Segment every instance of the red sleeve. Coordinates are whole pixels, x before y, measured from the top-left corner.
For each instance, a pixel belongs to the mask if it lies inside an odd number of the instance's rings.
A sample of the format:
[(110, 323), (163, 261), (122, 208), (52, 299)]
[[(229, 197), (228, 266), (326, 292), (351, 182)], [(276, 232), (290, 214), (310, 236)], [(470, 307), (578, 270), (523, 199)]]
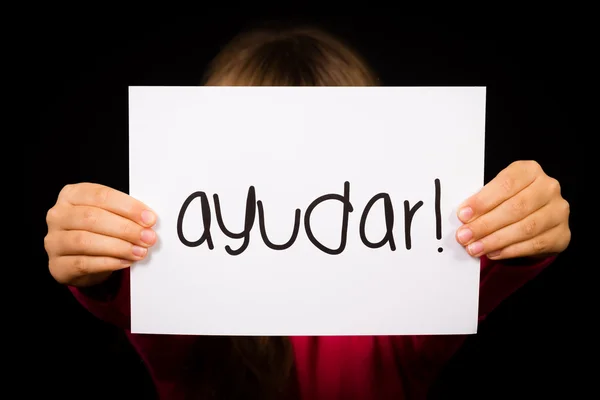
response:
[(555, 260), (556, 256), (552, 256), (535, 260), (531, 258), (510, 260), (492, 261), (486, 257), (482, 257), (481, 265), (480, 286), (479, 313), (479, 320), (481, 321), (499, 305), (503, 301), (526, 283), (534, 278)]
[(130, 329), (130, 279), (129, 268), (112, 273), (111, 277), (101, 284), (87, 288), (77, 288), (72, 286), (68, 287), (79, 303), (95, 316), (104, 321), (125, 329)]
[[(503, 301), (526, 283), (534, 278), (555, 260), (555, 256), (537, 260), (531, 259), (492, 261), (485, 257), (481, 257), (481, 266), (479, 304), (479, 319), (480, 323), (489, 314)], [(406, 361), (406, 372), (412, 374), (415, 382), (423, 387), (427, 387), (451, 358), (460, 348), (466, 339), (468, 335), (423, 335), (421, 336), (397, 336), (392, 338), (395, 351), (399, 358)]]

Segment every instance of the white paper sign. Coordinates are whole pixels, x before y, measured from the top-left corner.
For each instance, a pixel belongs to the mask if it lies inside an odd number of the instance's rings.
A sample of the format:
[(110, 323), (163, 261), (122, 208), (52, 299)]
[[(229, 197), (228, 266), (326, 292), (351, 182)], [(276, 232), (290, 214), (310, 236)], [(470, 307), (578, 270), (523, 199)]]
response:
[(232, 335), (354, 335), (465, 334), (476, 333), (479, 289), (479, 260), (471, 258), (454, 238), (459, 224), (455, 207), (482, 187), (484, 167), (485, 87), (131, 87), (130, 92), (130, 194), (152, 207), (160, 217), (156, 229), (160, 241), (148, 259), (131, 267), (131, 326), (133, 333)]

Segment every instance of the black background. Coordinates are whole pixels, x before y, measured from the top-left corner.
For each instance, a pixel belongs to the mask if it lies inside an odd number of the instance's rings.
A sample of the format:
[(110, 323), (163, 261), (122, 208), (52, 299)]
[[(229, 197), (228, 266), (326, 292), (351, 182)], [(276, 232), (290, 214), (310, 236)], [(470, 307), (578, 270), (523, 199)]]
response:
[[(564, 197), (571, 203), (573, 243), (556, 263), (502, 304), (469, 340), (444, 371), (431, 396), (447, 399), (458, 395), (484, 396), (572, 393), (581, 388), (583, 367), (577, 360), (585, 347), (573, 328), (586, 329), (573, 310), (581, 307), (574, 270), (583, 262), (577, 251), (579, 218), (577, 183), (581, 133), (575, 126), (584, 53), (572, 21), (467, 19), (453, 20), (401, 17), (368, 17), (304, 18), (299, 21), (317, 24), (343, 36), (370, 60), (386, 86), (443, 85), (484, 85), (488, 87), (486, 141), (486, 182), (515, 159), (533, 159), (562, 184)], [(151, 398), (153, 391), (146, 370), (119, 330), (97, 320), (74, 301), (67, 289), (56, 284), (48, 273), (43, 238), (46, 233), (45, 212), (53, 205), (60, 190), (65, 184), (91, 180), (128, 192), (127, 86), (132, 85), (198, 85), (206, 64), (232, 35), (262, 19), (214, 15), (154, 22), (94, 20), (92, 14), (86, 19), (37, 21), (30, 31), (34, 42), (28, 48), (29, 81), (36, 88), (33, 107), (39, 112), (32, 167), (37, 178), (31, 224), (33, 249), (28, 256), (35, 288), (27, 316), (38, 328), (22, 335), (30, 335), (30, 348), (34, 350), (23, 375), (44, 386), (46, 394), (82, 398), (131, 395), (135, 398)], [(22, 387), (25, 391), (40, 389), (35, 385)]]

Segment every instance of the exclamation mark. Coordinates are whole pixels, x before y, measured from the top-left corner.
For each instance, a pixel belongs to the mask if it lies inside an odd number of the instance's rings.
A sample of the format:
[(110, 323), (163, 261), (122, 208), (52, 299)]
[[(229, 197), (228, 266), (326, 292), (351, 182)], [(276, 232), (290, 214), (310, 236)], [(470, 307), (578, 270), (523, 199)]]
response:
[[(435, 203), (436, 225), (436, 238), (440, 241), (442, 238), (442, 234), (441, 211), (441, 185), (439, 179), (435, 179)], [(439, 246), (438, 251), (439, 253), (443, 252), (443, 248)]]

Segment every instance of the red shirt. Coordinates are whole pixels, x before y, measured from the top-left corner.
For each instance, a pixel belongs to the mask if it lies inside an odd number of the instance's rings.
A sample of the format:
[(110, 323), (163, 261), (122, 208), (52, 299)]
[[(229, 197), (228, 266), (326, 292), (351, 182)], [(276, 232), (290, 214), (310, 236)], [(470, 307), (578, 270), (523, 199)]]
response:
[[(294, 350), (296, 371), (300, 398), (314, 400), (355, 399), (418, 399), (426, 397), (429, 388), (441, 370), (466, 339), (466, 335), (436, 335), (422, 336), (290, 337)], [(102, 287), (93, 288), (94, 294), (71, 287), (72, 292), (79, 302), (98, 318), (121, 327), (125, 330), (132, 344), (146, 363), (160, 399), (178, 400), (186, 396), (186, 387), (179, 373), (184, 358), (188, 355), (196, 337), (190, 336), (130, 334), (130, 313), (129, 270), (125, 270), (119, 275), (120, 283), (115, 293), (102, 292)], [(537, 261), (523, 261), (495, 262), (483, 257), (481, 263), (479, 318), (480, 322), (501, 302), (528, 281), (532, 279), (553, 261), (553, 257)]]

